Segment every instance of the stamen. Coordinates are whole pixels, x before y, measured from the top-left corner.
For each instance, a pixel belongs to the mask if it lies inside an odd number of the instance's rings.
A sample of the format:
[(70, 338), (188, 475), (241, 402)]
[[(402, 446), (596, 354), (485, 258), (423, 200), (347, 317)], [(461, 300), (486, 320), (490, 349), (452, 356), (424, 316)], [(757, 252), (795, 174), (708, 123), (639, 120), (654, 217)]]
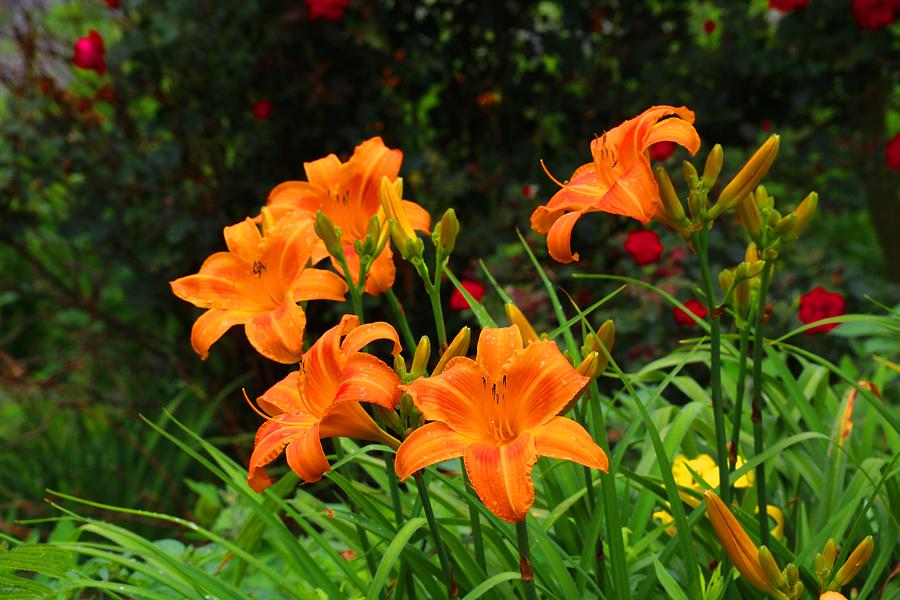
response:
[(249, 398), (246, 392), (245, 388), (242, 388), (242, 392), (245, 399), (247, 403), (253, 411), (266, 420), (271, 420), (275, 417), (270, 416), (266, 414), (256, 407), (253, 403)]
[(546, 175), (555, 183), (562, 188), (566, 188), (567, 186), (554, 177), (549, 171), (544, 162), (541, 158), (540, 164)]

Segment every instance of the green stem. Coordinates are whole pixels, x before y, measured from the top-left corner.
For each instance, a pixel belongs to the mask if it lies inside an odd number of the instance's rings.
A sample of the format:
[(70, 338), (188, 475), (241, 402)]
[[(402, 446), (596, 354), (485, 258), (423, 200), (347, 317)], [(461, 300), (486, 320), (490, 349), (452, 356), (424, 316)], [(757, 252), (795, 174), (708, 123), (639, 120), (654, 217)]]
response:
[(519, 563), (520, 571), (525, 593), (526, 600), (537, 600), (534, 582), (534, 575), (530, 559), (529, 545), (526, 521), (524, 519), (516, 523), (516, 528), (519, 556)]
[(433, 509), (424, 479), (424, 473), (421, 470), (414, 475), (417, 488), (432, 536), (439, 559), (445, 578), (448, 592), (448, 596), (453, 596), (455, 587), (452, 567), (444, 545), (441, 539), (438, 524)]
[(391, 287), (385, 293), (387, 299), (396, 321), (399, 325), (404, 342), (408, 348), (415, 349), (417, 345), (404, 310), (399, 300), (394, 293)]
[[(751, 419), (753, 424), (754, 452), (755, 456), (761, 455), (763, 451), (762, 402), (762, 387), (763, 383), (762, 370), (764, 337), (763, 332), (763, 318), (766, 308), (766, 298), (772, 266), (772, 262), (767, 260), (762, 272), (759, 286), (754, 328), (752, 383)], [(765, 465), (762, 461), (756, 468), (755, 473), (757, 496), (758, 514), (760, 529), (760, 545), (769, 545), (769, 529), (767, 509), (767, 497), (765, 479)]]
[(746, 357), (749, 344), (749, 330), (746, 324), (740, 329), (739, 336), (740, 334), (738, 354), (738, 373), (736, 387), (735, 405), (733, 410), (731, 446), (729, 452), (730, 469), (734, 470), (736, 466), (737, 457), (739, 453), (739, 441), (741, 426), (746, 380), (747, 362)]
[(440, 291), (443, 273), (443, 259), (439, 255), (436, 260), (434, 282), (426, 286), (430, 299), (438, 336), (439, 349), (441, 353), (446, 349), (448, 344), (441, 300)]
[(470, 522), (470, 526), (472, 530), (476, 557), (476, 561), (486, 575), (486, 561), (483, 537), (480, 521), (480, 517), (474, 503), (479, 501), (466, 471), (464, 461), (460, 459), (463, 476), (466, 487), (469, 493), (468, 503)]

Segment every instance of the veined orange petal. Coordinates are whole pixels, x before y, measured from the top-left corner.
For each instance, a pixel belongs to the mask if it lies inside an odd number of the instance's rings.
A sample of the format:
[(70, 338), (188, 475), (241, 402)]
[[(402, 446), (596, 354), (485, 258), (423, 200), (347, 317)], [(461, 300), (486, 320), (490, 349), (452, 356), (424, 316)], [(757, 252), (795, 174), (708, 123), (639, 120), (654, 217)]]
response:
[(320, 438), (341, 437), (379, 442), (395, 448), (399, 446), (399, 441), (380, 428), (358, 402), (345, 402), (333, 406), (321, 421), (319, 433)]
[(476, 361), (487, 373), (489, 377), (489, 383), (495, 381), (500, 377), (502, 368), (507, 361), (523, 348), (521, 332), (516, 325), (501, 328), (484, 328), (480, 334), (477, 345)]
[(322, 158), (304, 163), (304, 168), (308, 182), (323, 189), (329, 189), (337, 185), (339, 181), (341, 166), (341, 162), (335, 154), (330, 154)]
[(741, 574), (753, 585), (758, 589), (767, 593), (772, 588), (758, 557), (758, 550), (732, 513), (717, 495), (707, 490), (705, 494), (707, 514), (717, 536), (731, 561)]
[(289, 442), (304, 434), (307, 429), (315, 424), (315, 419), (296, 415), (284, 414), (267, 421), (261, 425), (256, 434), (253, 451), (250, 458), (248, 470), (248, 482), (255, 491), (260, 492), (272, 482), (264, 472), (264, 467), (275, 459)]
[(526, 429), (540, 426), (549, 421), (556, 415), (580, 392), (591, 379), (578, 373), (561, 353), (555, 342), (548, 340), (532, 342), (524, 350), (503, 366), (501, 374), (506, 380), (506, 401), (509, 406), (508, 410), (519, 412), (518, 421), (521, 427)]
[(308, 403), (317, 406), (319, 411), (325, 412), (332, 404), (340, 382), (340, 375), (344, 366), (345, 357), (340, 347), (340, 339), (359, 324), (358, 318), (353, 315), (344, 315), (338, 325), (325, 332), (307, 351), (304, 355), (302, 369), (305, 375), (303, 393)]
[(324, 473), (331, 470), (320, 440), (319, 424), (315, 423), (301, 435), (292, 440), (287, 446), (285, 453), (288, 464), (293, 471), (302, 479), (307, 482), (312, 483), (319, 481)]
[(306, 268), (294, 281), (290, 289), (297, 301), (315, 300), (319, 299), (324, 300), (343, 301), (348, 288), (343, 278), (330, 271), (312, 268)]
[(427, 233), (430, 233), (431, 218), (429, 213), (421, 206), (413, 201), (401, 200), (401, 206), (405, 212), (413, 229)]
[(615, 181), (608, 191), (595, 205), (597, 209), (606, 212), (630, 217), (643, 223), (647, 224), (653, 216), (660, 201), (658, 187), (653, 176), (649, 161), (646, 157), (641, 156), (620, 176)]
[(532, 468), (537, 459), (533, 436), (527, 430), (511, 443), (501, 446), (474, 443), (465, 448), (464, 455), (465, 468), (476, 492), (481, 500), (490, 511), (502, 519), (511, 522), (523, 521), (534, 500), (534, 488), (531, 476)]
[(573, 253), (571, 249), (571, 237), (574, 226), (583, 214), (580, 212), (569, 212), (559, 217), (550, 228), (547, 237), (548, 251), (551, 257), (555, 260), (562, 263), (569, 263), (574, 261), (578, 261), (580, 257), (578, 253)]
[(182, 277), (170, 282), (171, 289), (176, 296), (202, 308), (239, 308), (252, 310), (260, 304), (246, 294), (243, 286), (252, 274), (252, 265), (232, 253), (218, 252), (207, 258), (198, 274)]
[(267, 206), (277, 221), (295, 211), (309, 212), (313, 217), (317, 211), (327, 209), (329, 199), (328, 190), (305, 181), (287, 181), (278, 185), (270, 191), (267, 201)]
[(274, 361), (288, 364), (300, 361), (303, 351), (303, 335), (306, 323), (306, 319), (303, 309), (294, 302), (292, 295), (288, 293), (281, 305), (272, 311), (255, 316), (245, 324), (245, 330), (249, 341), (260, 354)]
[(571, 461), (606, 472), (608, 468), (608, 458), (601, 448), (596, 444), (591, 436), (581, 425), (574, 421), (563, 417), (555, 417), (544, 424), (532, 430), (535, 448), (538, 455)]
[(368, 402), (380, 405), (389, 410), (393, 410), (400, 399), (400, 382), (395, 372), (379, 359), (371, 355), (363, 353), (353, 353), (347, 360), (344, 367), (341, 382), (334, 399), (334, 404), (350, 402)]
[(341, 349), (347, 353), (353, 353), (358, 352), (371, 343), (377, 340), (387, 340), (393, 342), (392, 353), (394, 355), (398, 354), (402, 349), (400, 344), (399, 337), (393, 326), (388, 323), (382, 321), (359, 325), (348, 332), (341, 345)]
[(404, 480), (417, 471), (431, 465), (462, 456), (466, 448), (472, 441), (449, 428), (446, 424), (439, 422), (433, 422), (420, 427), (412, 432), (403, 442), (397, 451), (395, 459), (395, 469), (400, 480)]
[(490, 434), (487, 430), (486, 418), (482, 410), (482, 404), (490, 399), (487, 388), (490, 384), (490, 376), (479, 364), (466, 357), (457, 357), (450, 360), (439, 376), (417, 379), (403, 388), (409, 393), (415, 405), (427, 420), (444, 422), (457, 432), (475, 439), (489, 438)]
[(347, 202), (349, 207), (367, 220), (370, 216), (375, 214), (380, 206), (380, 185), (382, 177), (386, 176), (392, 181), (398, 176), (403, 156), (402, 151), (385, 147), (382, 138), (376, 136), (359, 144), (350, 159), (341, 167), (341, 191), (348, 193)]
[(396, 270), (392, 255), (392, 251), (389, 244), (384, 247), (382, 252), (372, 263), (366, 278), (365, 291), (371, 295), (378, 295), (392, 287), (395, 279)]
[(299, 371), (295, 371), (290, 373), (257, 398), (257, 402), (262, 410), (272, 416), (276, 416), (282, 413), (296, 412), (307, 410), (303, 405), (298, 386)]
[(257, 226), (252, 219), (248, 217), (239, 223), (225, 227), (223, 231), (228, 251), (251, 263), (259, 256), (262, 240), (262, 236)]
[(279, 219), (273, 229), (264, 238), (264, 249), (259, 261), (265, 266), (266, 271), (261, 277), (269, 278), (276, 273), (281, 281), (282, 290), (290, 286), (293, 281), (301, 274), (309, 262), (315, 248), (320, 242), (314, 231), (313, 221), (309, 213), (301, 212), (295, 212)]
[(701, 144), (701, 141), (697, 132), (691, 122), (678, 118), (669, 118), (660, 121), (652, 126), (644, 142), (644, 147), (648, 148), (654, 144), (663, 141), (669, 141), (674, 142), (684, 147), (693, 155), (698, 151)]
[(204, 361), (208, 356), (208, 352), (211, 345), (221, 338), (228, 329), (235, 325), (244, 324), (254, 318), (255, 313), (237, 310), (215, 309), (209, 309), (196, 320), (191, 330), (191, 345)]

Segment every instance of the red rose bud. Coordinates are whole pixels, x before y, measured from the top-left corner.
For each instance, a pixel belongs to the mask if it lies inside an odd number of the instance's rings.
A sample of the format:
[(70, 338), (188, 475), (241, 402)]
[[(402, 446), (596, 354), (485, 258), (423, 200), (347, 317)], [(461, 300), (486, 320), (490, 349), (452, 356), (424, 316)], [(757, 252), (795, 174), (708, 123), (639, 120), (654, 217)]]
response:
[(761, 122), (760, 126), (763, 131), (767, 132), (767, 133), (772, 131), (773, 127), (772, 123), (769, 119), (765, 119)]
[(659, 262), (660, 257), (664, 250), (664, 246), (661, 243), (659, 237), (654, 231), (648, 230), (637, 231), (629, 232), (626, 240), (624, 244), (624, 249), (628, 252), (638, 265), (645, 265)]
[(704, 30), (707, 34), (711, 34), (715, 31), (716, 27), (716, 23), (715, 21), (710, 19), (710, 20), (705, 21), (704, 26)]
[[(685, 307), (698, 318), (702, 319), (706, 317), (708, 313), (708, 311), (700, 301), (696, 299), (691, 299), (684, 303)], [(691, 315), (680, 308), (676, 307), (673, 312), (673, 317), (677, 324), (688, 326), (696, 326), (697, 324)]]
[(117, 9), (121, 7), (121, 0), (106, 0), (107, 6), (111, 9)]
[(864, 29), (877, 30), (885, 27), (893, 23), (895, 19), (895, 12), (900, 6), (896, 0), (853, 0), (851, 4), (851, 10), (856, 21), (859, 27)]
[[(486, 290), (485, 286), (479, 282), (474, 280), (460, 280), (462, 286), (476, 301), (480, 301), (484, 295)], [(454, 289), (449, 299), (449, 307), (453, 310), (458, 312), (469, 309), (469, 303), (458, 289)]]
[(900, 170), (900, 131), (886, 144), (885, 151), (885, 163), (888, 168), (895, 170)]
[(808, 0), (768, 0), (768, 7), (770, 8), (784, 13), (788, 13), (804, 7), (808, 4)]
[(653, 144), (650, 146), (649, 151), (650, 158), (655, 161), (663, 161), (671, 157), (674, 153), (677, 147), (676, 143), (669, 141), (662, 141)]
[(105, 49), (103, 40), (99, 33), (93, 29), (90, 29), (88, 35), (77, 40), (74, 45), (72, 62), (76, 67), (87, 70), (93, 70), (101, 75), (106, 72), (105, 53)]
[(349, 6), (349, 0), (305, 0), (308, 12), (308, 16), (309, 20), (325, 20), (334, 21), (342, 19)]
[(272, 110), (272, 102), (267, 99), (258, 99), (252, 106), (251, 110), (254, 117), (259, 120), (265, 120), (270, 117)]
[[(806, 325), (820, 320), (845, 314), (845, 300), (842, 294), (835, 292), (828, 292), (823, 286), (818, 286), (800, 297), (797, 318)], [(806, 333), (810, 336), (828, 332), (837, 327), (838, 323), (820, 325), (810, 329)]]

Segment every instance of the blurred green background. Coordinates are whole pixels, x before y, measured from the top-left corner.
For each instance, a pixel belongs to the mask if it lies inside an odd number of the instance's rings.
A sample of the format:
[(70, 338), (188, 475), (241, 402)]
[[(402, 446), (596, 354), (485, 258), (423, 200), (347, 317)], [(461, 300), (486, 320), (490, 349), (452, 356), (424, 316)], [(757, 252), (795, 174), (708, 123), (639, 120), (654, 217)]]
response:
[[(820, 211), (775, 283), (773, 320), (795, 327), (798, 296), (819, 284), (845, 295), (850, 313), (874, 310), (867, 296), (885, 304), (897, 303), (900, 266), (898, 171), (888, 167), (886, 145), (900, 129), (898, 113), (898, 27), (862, 28), (848, 1), (816, 1), (790, 12), (772, 10), (765, 1), (495, 1), (352, 2), (335, 18), (314, 18), (317, 1), (17, 0), (0, 9), (0, 529), (26, 536), (29, 527), (12, 521), (52, 513), (42, 500), (46, 487), (109, 502), (175, 512), (191, 511), (196, 496), (176, 492), (191, 475), (185, 457), (150, 435), (139, 414), (156, 420), (165, 406), (177, 408), (179, 417), (245, 460), (256, 421), (241, 399), (239, 386), (260, 392), (285, 370), (256, 356), (239, 331), (228, 333), (203, 363), (191, 351), (188, 335), (198, 311), (170, 294), (168, 280), (195, 272), (205, 257), (223, 247), (221, 228), (257, 211), (274, 185), (303, 177), (302, 163), (332, 152), (347, 158), (357, 143), (376, 134), (404, 152), (405, 194), (437, 215), (453, 205), (464, 227), (451, 265), (459, 276), (484, 281), (476, 260), (482, 257), (536, 325), (550, 321), (547, 301), (515, 238), (536, 205), (547, 201), (556, 188), (539, 167), (540, 158), (561, 179), (587, 160), (591, 138), (653, 104), (687, 105), (696, 112), (702, 159), (716, 141), (725, 145), (727, 176), (773, 131), (782, 135), (781, 154), (766, 184), (780, 206), (794, 207), (811, 188), (820, 192)], [(660, 264), (640, 267), (621, 249), (626, 233), (641, 226), (625, 219), (596, 216), (581, 221), (573, 238), (583, 257), (578, 270), (642, 276), (688, 299), (695, 266), (675, 235), (655, 226), (667, 250)], [(622, 362), (635, 365), (670, 349), (683, 334), (658, 298), (629, 289), (600, 318), (616, 318)], [(106, 73), (74, 67), (72, 46), (92, 28), (104, 39)], [(396, 286), (419, 330), (427, 330), (430, 316), (412, 274), (401, 265)], [(820, 352), (840, 354), (854, 343), (836, 333), (801, 341)], [(610, 290), (562, 283), (579, 302), (598, 298)], [(554, 275), (563, 279), (570, 270), (548, 261), (541, 237), (530, 237)], [(725, 221), (713, 243), (740, 240), (739, 228)], [(310, 328), (324, 330), (337, 312), (313, 311)], [(674, 175), (686, 153), (681, 149), (663, 163)], [(451, 314), (450, 330), (472, 321), (470, 313)], [(739, 254), (722, 256), (719, 268), (739, 262)], [(498, 309), (500, 299), (488, 294), (487, 305)]]

